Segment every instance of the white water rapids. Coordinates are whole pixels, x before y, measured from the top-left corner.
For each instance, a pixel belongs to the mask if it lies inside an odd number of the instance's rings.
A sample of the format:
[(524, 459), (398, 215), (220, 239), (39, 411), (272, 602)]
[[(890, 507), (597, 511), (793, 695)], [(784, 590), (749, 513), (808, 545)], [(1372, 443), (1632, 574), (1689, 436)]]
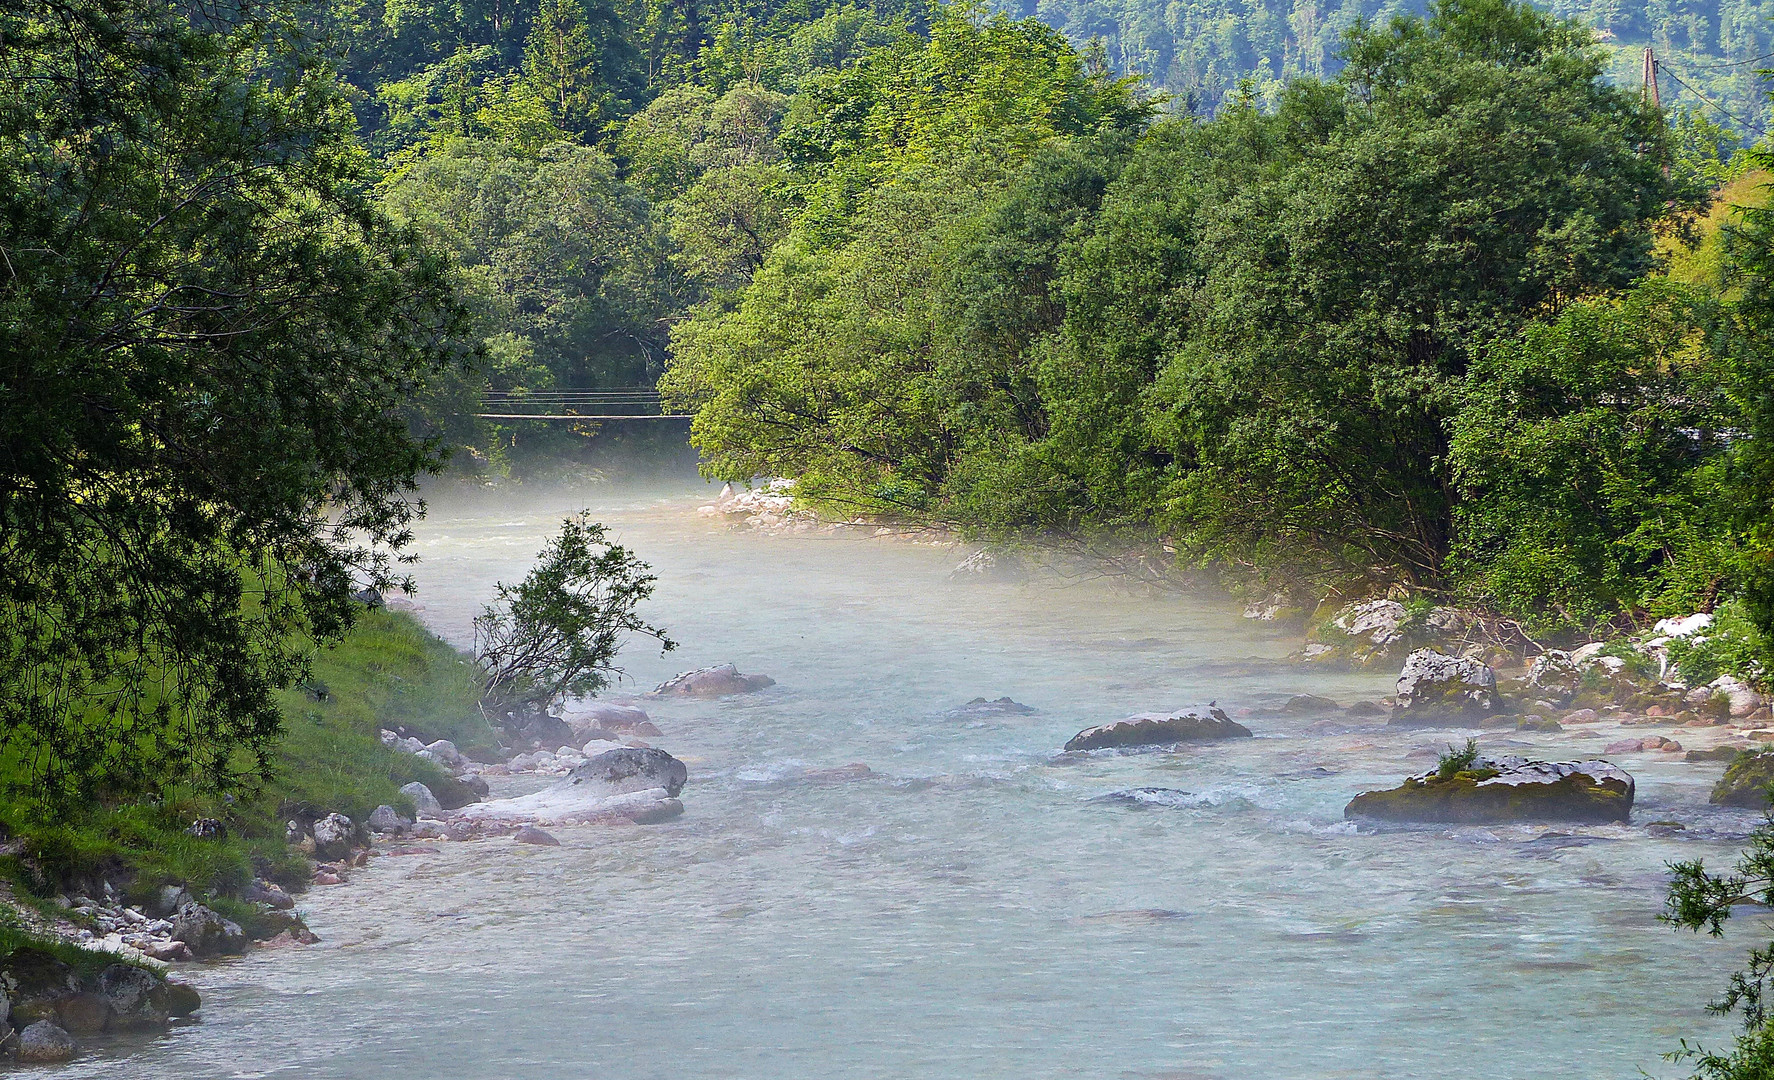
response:
[[(623, 658), (635, 692), (681, 670), (729, 661), (778, 680), (763, 693), (708, 702), (646, 703), (664, 736), (648, 740), (687, 762), (686, 814), (662, 826), (555, 828), (561, 848), (430, 841), (440, 854), (375, 859), (343, 886), (313, 889), (300, 905), (323, 944), (268, 952), (187, 973), (205, 996), (201, 1022), (132, 1048), (87, 1055), (63, 1075), (154, 1080), (266, 1077), (311, 1080), (1058, 1078), (1177, 1080), (1349, 1077), (1557, 1078), (1687, 1074), (1659, 1059), (1685, 1036), (1720, 1045), (1733, 1028), (1702, 1008), (1755, 937), (1750, 917), (1719, 942), (1657, 924), (1668, 860), (1728, 860), (1755, 816), (1705, 807), (1718, 767), (1632, 754), (1640, 799), (1633, 827), (1427, 829), (1358, 834), (1341, 820), (1351, 795), (1423, 770), (1454, 733), (1365, 730), (1314, 735), (1310, 717), (1240, 717), (1259, 737), (1168, 752), (1063, 755), (1058, 748), (1081, 727), (1211, 698), (1235, 712), (1310, 692), (1350, 702), (1387, 693), (1390, 676), (1320, 674), (1281, 661), (1298, 641), (1240, 618), (1224, 600), (1150, 596), (1102, 582), (961, 583), (947, 577), (965, 551), (871, 538), (733, 533), (694, 514), (700, 493), (681, 486), (666, 493), (441, 502), (419, 532), (422, 618), (458, 644), (495, 580), (516, 581), (565, 514), (588, 504), (660, 577), (648, 614), (683, 644), (665, 658), (637, 643)], [(1559, 759), (1596, 756), (1601, 736), (1485, 732), (1484, 749)], [(946, 711), (980, 696), (1008, 695), (1041, 709), (1035, 716), (958, 720)], [(1127, 805), (1091, 799), (1134, 786), (1173, 789)], [(1650, 836), (1643, 822), (1683, 820), (1686, 839)], [(807, 776), (856, 761), (873, 776)]]

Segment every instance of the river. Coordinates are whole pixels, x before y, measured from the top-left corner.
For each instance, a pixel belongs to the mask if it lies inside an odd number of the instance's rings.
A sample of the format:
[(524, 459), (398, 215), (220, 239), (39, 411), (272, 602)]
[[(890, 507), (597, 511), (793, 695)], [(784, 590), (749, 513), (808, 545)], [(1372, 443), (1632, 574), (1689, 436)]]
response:
[[(439, 855), (376, 859), (345, 886), (313, 890), (301, 905), (323, 944), (268, 952), (190, 973), (206, 999), (201, 1019), (121, 1058), (93, 1054), (62, 1071), (68, 1076), (333, 1080), (1017, 1078), (1176, 1080), (1349, 1077), (1550, 1078), (1686, 1075), (1658, 1058), (1685, 1036), (1719, 1044), (1733, 1028), (1702, 1009), (1752, 940), (1752, 922), (1718, 942), (1657, 924), (1667, 860), (1728, 858), (1754, 818), (1704, 805), (1719, 768), (1634, 756), (1641, 823), (1670, 817), (1690, 824), (1690, 839), (1653, 838), (1642, 828), (1460, 828), (1358, 833), (1340, 819), (1349, 796), (1427, 767), (1447, 734), (1380, 730), (1314, 734), (1307, 718), (1246, 718), (1257, 739), (1125, 755), (1063, 755), (1058, 749), (1077, 729), (1139, 711), (1214, 699), (1230, 709), (1267, 707), (1305, 691), (1350, 702), (1387, 693), (1389, 676), (1310, 673), (1283, 660), (1297, 640), (1241, 618), (1222, 600), (1132, 593), (1108, 581), (951, 582), (955, 549), (877, 538), (732, 533), (694, 514), (701, 493), (681, 485), (518, 500), (495, 493), (439, 503), (419, 531), (422, 618), (458, 643), (495, 579), (516, 580), (566, 512), (589, 504), (660, 576), (648, 613), (683, 645), (666, 657), (637, 643), (623, 658), (633, 692), (681, 670), (728, 661), (777, 679), (766, 693), (711, 702), (648, 703), (665, 748), (689, 763), (685, 816), (663, 826), (558, 828), (561, 848), (439, 843)], [(1564, 759), (1597, 753), (1596, 736), (1487, 734), (1483, 747)], [(957, 720), (947, 710), (980, 696), (1010, 695), (1041, 710), (1034, 716)], [(1093, 798), (1140, 785), (1178, 790), (1161, 805), (1118, 805)], [(849, 779), (808, 773), (860, 761), (873, 775)]]

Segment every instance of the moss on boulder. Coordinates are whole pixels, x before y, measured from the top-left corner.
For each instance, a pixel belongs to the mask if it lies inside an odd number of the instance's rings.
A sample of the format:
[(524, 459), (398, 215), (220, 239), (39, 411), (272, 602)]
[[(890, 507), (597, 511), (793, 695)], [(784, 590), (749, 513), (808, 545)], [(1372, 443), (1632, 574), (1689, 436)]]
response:
[(1774, 784), (1774, 750), (1741, 751), (1732, 759), (1724, 774), (1712, 789), (1710, 800), (1711, 804), (1760, 809), (1769, 807), (1769, 787)]
[(1448, 775), (1433, 773), (1408, 778), (1398, 788), (1360, 793), (1345, 807), (1345, 818), (1387, 821), (1474, 824), (1553, 821), (1598, 824), (1629, 821), (1635, 790), (1633, 777), (1605, 761), (1595, 760), (1576, 763), (1550, 763), (1514, 757), (1478, 758), (1465, 768)]

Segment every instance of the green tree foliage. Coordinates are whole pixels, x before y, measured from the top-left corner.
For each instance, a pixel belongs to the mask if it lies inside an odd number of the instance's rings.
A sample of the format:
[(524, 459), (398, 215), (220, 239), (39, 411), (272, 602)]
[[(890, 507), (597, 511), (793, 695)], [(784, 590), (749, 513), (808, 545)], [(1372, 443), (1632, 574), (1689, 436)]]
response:
[(655, 580), (646, 564), (620, 545), (608, 542), (603, 527), (583, 512), (564, 521), (560, 534), (539, 554), (537, 563), (518, 586), (497, 585), (495, 600), (475, 620), (476, 656), (484, 672), (484, 697), (489, 705), (508, 707), (522, 703), (546, 707), (568, 696), (593, 694), (607, 685), (618, 652), (632, 633), (656, 638), (667, 652), (676, 646), (663, 630), (642, 620), (635, 609), (652, 595)]
[(352, 118), (327, 67), (281, 34), (277, 17), (191, 26), (177, 9), (147, 0), (32, 0), (0, 11), (0, 326), (0, 747), (42, 800), (66, 802), (98, 792), (156, 790), (185, 780), (219, 788), (264, 769), (279, 726), (273, 692), (301, 675), (311, 638), (336, 636), (352, 621), (354, 574), (390, 583), (389, 553), (406, 542), (415, 475), (440, 464), (435, 445), (413, 439), (398, 406), (451, 361), (451, 339), (463, 324), (443, 264), (410, 233), (389, 223), (365, 197), (371, 168), (351, 138)]
[(1571, 305), (1556, 322), (1532, 324), (1518, 338), (1497, 343), (1473, 365), (1470, 397), (1455, 419), (1449, 461), (1459, 493), (1455, 568), (1467, 587), (1497, 604), (1554, 628), (1589, 628), (1619, 612), (1684, 613), (1711, 606), (1727, 581), (1740, 580), (1743, 564), (1724, 491), (1729, 441), (1743, 423), (1740, 400), (1731, 392), (1729, 364), (1716, 349), (1720, 312), (1701, 290), (1652, 282), (1619, 301), (1593, 301)]
[[(1758, 207), (1744, 209), (1738, 226), (1732, 230), (1730, 252), (1734, 282), (1742, 293), (1735, 309), (1745, 340), (1731, 352), (1733, 382), (1746, 420), (1734, 446), (1726, 483), (1731, 522), (1746, 553), (1742, 584), (1753, 618), (1765, 637), (1774, 641), (1774, 347), (1774, 215), (1763, 198)], [(1754, 155), (1755, 164), (1766, 170), (1774, 160), (1774, 156), (1763, 150)]]
[(552, 386), (633, 385), (654, 379), (663, 366), (664, 318), (677, 305), (664, 237), (647, 202), (618, 179), (613, 162), (598, 149), (561, 142), (532, 157), (492, 142), (460, 140), (419, 160), (387, 187), (382, 204), (397, 220), (408, 223), (454, 260), (491, 349), (493, 387), (504, 391)]
[(634, 77), (638, 69), (632, 45), (627, 41), (624, 24), (615, 9), (601, 4), (594, 10), (598, 18), (594, 28), (583, 0), (541, 0), (525, 45), (524, 72), (530, 84), (548, 104), (558, 126), (587, 139), (601, 133), (604, 125), (633, 110), (632, 98), (641, 88)]
[[(945, 9), (926, 44), (910, 38), (803, 86), (791, 105), (780, 140), (801, 211), (789, 236), (766, 257), (736, 307), (707, 307), (674, 331), (674, 362), (662, 387), (674, 402), (701, 405), (695, 437), (718, 471), (735, 477), (782, 471), (806, 476), (809, 489), (848, 503), (928, 511), (960, 438), (993, 438), (989, 431), (958, 428), (957, 374), (970, 363), (949, 310), (974, 306), (972, 331), (979, 331), (987, 298), (960, 297), (961, 279), (979, 266), (963, 254), (980, 217), (1053, 138), (1139, 129), (1147, 114), (1125, 82), (1093, 76), (1069, 47), (1043, 26)], [(1016, 261), (998, 268), (1012, 278), (1030, 267)], [(1020, 284), (1040, 291), (1041, 268)], [(1049, 257), (1059, 237), (1048, 230)]]
[[(1117, 70), (1141, 74), (1191, 112), (1210, 114), (1238, 99), (1242, 86), (1269, 102), (1294, 78), (1330, 78), (1341, 69), (1343, 36), (1362, 22), (1383, 23), (1397, 15), (1425, 15), (1431, 6), (1424, 0), (1208, 0), (1185, 5), (1144, 0), (999, 0), (998, 5), (1016, 16), (1037, 16), (1080, 46), (1096, 38)], [(1709, 0), (1674, 4), (1635, 0), (1551, 0), (1540, 7), (1595, 29), (1610, 80), (1637, 89), (1644, 46), (1654, 46), (1666, 67), (1661, 86), (1665, 102), (1708, 110), (1711, 117), (1746, 134), (1768, 126), (1770, 116), (1756, 73), (1774, 47), (1774, 14), (1762, 0)], [(1719, 106), (1710, 105), (1675, 81), (1677, 76)]]
[[(1672, 872), (1663, 919), (1674, 927), (1722, 936), (1723, 926), (1739, 904), (1774, 905), (1774, 821), (1758, 827), (1732, 870), (1724, 874), (1709, 873), (1700, 859), (1671, 865)], [(1730, 1050), (1722, 1053), (1684, 1045), (1682, 1052), (1670, 1056), (1677, 1060), (1694, 1060), (1699, 1080), (1760, 1080), (1774, 1073), (1774, 1028), (1769, 1027), (1768, 994), (1774, 971), (1774, 943), (1751, 950), (1747, 967), (1730, 975), (1725, 993), (1708, 1007), (1716, 1013), (1741, 1013), (1745, 1030)]]
[(1661, 173), (1661, 119), (1605, 83), (1587, 31), (1504, 0), (1458, 0), (1437, 5), (1431, 18), (1352, 34), (1345, 72), (1330, 86), (1307, 82), (1289, 89), (1273, 117), (1228, 118), (1249, 126), (1256, 149), (1252, 179), (1197, 219), (1196, 264), (1202, 273), (1189, 339), (1164, 359), (1155, 386), (1154, 428), (1176, 467), (1162, 521), (1210, 538), (1208, 553), (1238, 556), (1279, 545), (1320, 553), (1329, 566), (1387, 565), (1419, 580), (1434, 581), (1451, 539), (1445, 429), (1467, 367), (1480, 343), (1518, 327), (1539, 312), (1595, 290), (1624, 287), (1651, 267), (1651, 226), (1675, 193)]
[[(1014, 273), (1039, 286), (1021, 298), (1036, 315), (1003, 322), (989, 379), (944, 359), (946, 294), (964, 308), (1003, 283), (970, 278), (947, 294), (936, 269), (974, 242), (1010, 254), (1030, 208), (989, 213), (1037, 146), (1139, 129), (1139, 104), (1040, 28), (949, 12), (924, 49), (899, 44), (796, 95), (781, 139), (807, 208), (733, 311), (706, 312), (681, 327), (667, 387), (678, 401), (703, 405), (692, 434), (720, 475), (812, 474), (808, 492), (972, 521), (1040, 528), (1134, 527), (1180, 535), (1204, 558), (1308, 561), (1335, 575), (1377, 566), (1436, 581), (1452, 538), (1446, 431), (1472, 360), (1488, 340), (1580, 295), (1627, 285), (1651, 267), (1651, 227), (1678, 192), (1664, 174), (1661, 118), (1605, 83), (1587, 31), (1500, 0), (1469, 0), (1348, 39), (1349, 66), (1334, 82), (1298, 81), (1268, 113), (1247, 102), (1206, 123), (1162, 123), (1126, 154), (1112, 139), (1087, 148), (1114, 178), (1103, 190), (1079, 177), (1041, 216), (1069, 223), (1017, 257)], [(991, 333), (952, 351), (979, 356)]]

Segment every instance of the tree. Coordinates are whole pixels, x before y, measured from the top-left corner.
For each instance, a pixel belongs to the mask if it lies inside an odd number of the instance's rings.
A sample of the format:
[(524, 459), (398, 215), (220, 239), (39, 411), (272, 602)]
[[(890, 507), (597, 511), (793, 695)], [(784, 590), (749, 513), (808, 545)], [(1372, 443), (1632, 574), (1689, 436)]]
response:
[(525, 45), (524, 73), (549, 105), (559, 125), (567, 131), (587, 133), (608, 104), (610, 92), (599, 84), (597, 56), (582, 0), (542, 0)]
[[(492, 142), (463, 140), (427, 155), (387, 186), (382, 204), (398, 220), (410, 223), (440, 249), (450, 253), (463, 273), (465, 293), (477, 309), (483, 336), (521, 339), (526, 368), (547, 370), (549, 381), (560, 386), (632, 385), (655, 378), (663, 363), (665, 315), (678, 303), (675, 291), (680, 281), (668, 262), (665, 234), (647, 201), (617, 178), (612, 161), (596, 148), (557, 143), (532, 156)], [(501, 348), (501, 356), (517, 356), (510, 348)]]
[(1726, 482), (1733, 432), (1742, 429), (1744, 417), (1728, 387), (1731, 366), (1721, 312), (1704, 291), (1652, 280), (1617, 301), (1585, 301), (1568, 307), (1557, 320), (1533, 323), (1516, 338), (1496, 342), (1475, 360), (1466, 397), (1452, 421), (1449, 463), (1457, 494), (1452, 567), (1463, 591), (1531, 624), (1562, 631), (1592, 630), (1608, 621), (1707, 609), (1742, 586), (1744, 557), (1733, 531)]
[[(787, 161), (788, 199), (801, 203), (789, 234), (764, 255), (743, 292), (716, 300), (673, 328), (673, 358), (660, 388), (674, 404), (699, 408), (691, 434), (712, 472), (738, 480), (761, 474), (802, 476), (802, 495), (828, 497), (841, 506), (928, 514), (936, 505), (949, 464), (964, 439), (992, 434), (975, 427), (980, 411), (956, 408), (947, 364), (957, 343), (945, 324), (945, 310), (966, 305), (948, 292), (949, 268), (1018, 170), (1066, 139), (1113, 135), (1142, 129), (1150, 111), (1123, 81), (1095, 79), (1072, 50), (1047, 28), (958, 6), (943, 10), (927, 43), (908, 34), (848, 66), (806, 82), (790, 105), (778, 143)], [(1034, 291), (1046, 287), (1039, 273), (1026, 276)], [(1049, 252), (1057, 248), (1058, 230), (1045, 236)]]
[(484, 696), (488, 707), (546, 707), (568, 696), (593, 694), (607, 686), (610, 676), (621, 672), (613, 662), (629, 636), (636, 633), (657, 639), (666, 652), (676, 647), (665, 631), (642, 620), (635, 609), (652, 595), (655, 579), (644, 563), (625, 548), (607, 541), (604, 527), (584, 512), (564, 520), (560, 534), (539, 554), (537, 563), (518, 585), (497, 584), (495, 600), (474, 620), (476, 656), (484, 671)]
[[(1710, 874), (1700, 860), (1672, 864), (1665, 911), (1661, 918), (1672, 926), (1722, 936), (1724, 923), (1740, 903), (1774, 906), (1774, 819), (1756, 828), (1730, 874)], [(1673, 1058), (1694, 1060), (1701, 1080), (1763, 1080), (1774, 1073), (1774, 1029), (1769, 1026), (1768, 995), (1774, 972), (1774, 942), (1751, 950), (1747, 967), (1730, 975), (1725, 993), (1708, 1007), (1716, 1013), (1740, 1012), (1745, 1030), (1731, 1050), (1723, 1053), (1686, 1046)]]
[(284, 35), (280, 12), (196, 25), (154, 0), (25, 0), (0, 14), (0, 511), (0, 774), (50, 804), (190, 782), (222, 789), (264, 772), (280, 723), (272, 693), (301, 676), (314, 641), (338, 636), (351, 623), (361, 582), (389, 588), (415, 512), (415, 476), (442, 465), (440, 447), (409, 430), (401, 404), (454, 362), (463, 318), (443, 262), (369, 202), (370, 165), (352, 139), (352, 117), (327, 66)]

